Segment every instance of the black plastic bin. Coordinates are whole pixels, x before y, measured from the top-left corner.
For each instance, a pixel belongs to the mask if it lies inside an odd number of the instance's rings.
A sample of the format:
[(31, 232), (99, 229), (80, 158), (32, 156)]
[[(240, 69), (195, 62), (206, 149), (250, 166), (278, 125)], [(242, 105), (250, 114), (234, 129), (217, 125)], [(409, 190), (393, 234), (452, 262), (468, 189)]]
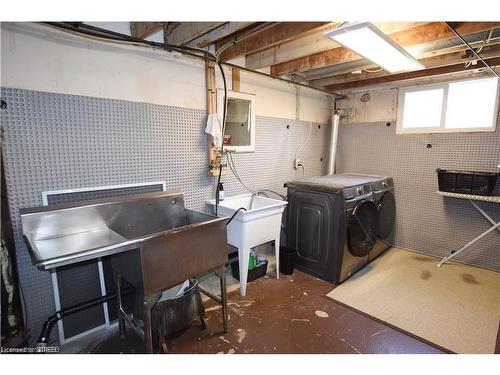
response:
[[(266, 259), (265, 261), (257, 266), (250, 270), (248, 270), (247, 282), (250, 282), (255, 280), (266, 275), (267, 271), (268, 262)], [(231, 268), (233, 276), (235, 279), (240, 280), (239, 275), (239, 261), (236, 261), (231, 263)]]
[(297, 254), (296, 250), (291, 248), (282, 246), (281, 248), (280, 246), (280, 272), (287, 275), (292, 275), (294, 270)]
[(483, 195), (488, 196), (492, 194), (498, 177), (498, 173), (492, 172), (460, 171), (462, 170), (445, 170), (437, 168), (439, 188), (440, 191), (466, 194)]
[(152, 323), (155, 336), (166, 337), (174, 333), (182, 330), (189, 326), (195, 317), (205, 318), (205, 311), (198, 285), (198, 280), (190, 280), (190, 284), (183, 294), (175, 297), (158, 302), (152, 310)]

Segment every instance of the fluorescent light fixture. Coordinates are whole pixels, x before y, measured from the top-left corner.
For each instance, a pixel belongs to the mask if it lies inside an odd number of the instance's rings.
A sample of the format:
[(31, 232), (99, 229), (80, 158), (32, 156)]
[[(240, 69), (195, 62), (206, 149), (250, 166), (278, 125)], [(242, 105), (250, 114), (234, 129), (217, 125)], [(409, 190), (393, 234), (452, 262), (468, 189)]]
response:
[(326, 36), (346, 47), (352, 50), (361, 56), (375, 63), (389, 72), (393, 73), (418, 70), (424, 67), (412, 56), (379, 29), (369, 22), (362, 23), (347, 23), (335, 29), (324, 32)]

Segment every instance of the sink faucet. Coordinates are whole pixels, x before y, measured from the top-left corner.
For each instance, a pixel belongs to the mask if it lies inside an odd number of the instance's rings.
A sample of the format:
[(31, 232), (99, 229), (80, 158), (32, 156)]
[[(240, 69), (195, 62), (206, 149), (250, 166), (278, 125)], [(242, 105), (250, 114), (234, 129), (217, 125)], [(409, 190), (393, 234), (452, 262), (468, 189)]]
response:
[(249, 207), (249, 210), (251, 210), (253, 206), (254, 200), (255, 197), (259, 195), (258, 194), (259, 192), (252, 194)]

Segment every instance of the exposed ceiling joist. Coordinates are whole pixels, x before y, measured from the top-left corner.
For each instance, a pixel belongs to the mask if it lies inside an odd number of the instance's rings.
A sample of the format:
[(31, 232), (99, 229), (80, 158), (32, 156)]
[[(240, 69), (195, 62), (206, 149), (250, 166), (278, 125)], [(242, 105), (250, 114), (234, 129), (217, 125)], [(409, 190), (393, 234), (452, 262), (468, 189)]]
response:
[(175, 28), (168, 30), (166, 29), (164, 33), (164, 38), (165, 42), (176, 45), (184, 45), (196, 39), (201, 36), (210, 32), (226, 24), (226, 22), (180, 22)]
[[(354, 71), (375, 70), (379, 67), (366, 59), (361, 59), (355, 61), (319, 69), (317, 72), (311, 71), (301, 73), (304, 77), (304, 81), (312, 85), (319, 86), (327, 86), (338, 82), (340, 77), (347, 79), (354, 77), (354, 80), (361, 78), (364, 74), (374, 77), (375, 73), (364, 72), (361, 74), (353, 74)], [(433, 51), (424, 52), (416, 56), (423, 65), (428, 68), (435, 67), (439, 65), (446, 65), (448, 60), (453, 56), (471, 57), (470, 61), (475, 60), (470, 53), (467, 46), (461, 44), (451, 48), (445, 48)], [(484, 47), (480, 55), (486, 54), (486, 58), (493, 57), (487, 51), (493, 51), (500, 47), (500, 38), (491, 39), (488, 43), (484, 43), (484, 35), (481, 40), (472, 44), (474, 48)], [(389, 74), (386, 72), (382, 71), (376, 73), (380, 75)], [(459, 62), (457, 61), (451, 61), (449, 64)], [(497, 29), (499, 33), (500, 35), (500, 29)]]
[(202, 35), (186, 44), (187, 46), (199, 48), (203, 48), (235, 33), (247, 28), (256, 23), (252, 22), (228, 22), (223, 25), (203, 35)]
[[(246, 56), (246, 61), (245, 66), (251, 69), (259, 69), (287, 61), (293, 60), (302, 57), (332, 49), (335, 44), (332, 40), (324, 36), (324, 31), (331, 28), (338, 26), (340, 22), (333, 22), (325, 25), (309, 35), (286, 42), (256, 53), (251, 54)], [(379, 22), (374, 24), (386, 33), (392, 33), (410, 28), (424, 23), (412, 22)]]
[(313, 31), (327, 24), (327, 22), (282, 22), (249, 36), (238, 42), (238, 35), (237, 37), (219, 41), (216, 45), (216, 50), (222, 51), (219, 57), (223, 60), (226, 61), (239, 57), (266, 49)]
[(255, 53), (247, 54), (245, 57), (245, 66), (251, 69), (260, 69), (282, 62), (291, 60), (319, 52), (327, 50), (331, 48), (331, 41), (325, 39), (323, 34), (326, 29), (337, 26), (338, 22), (326, 24), (308, 35), (275, 45), (271, 47)]
[[(476, 70), (481, 68), (485, 68), (485, 65), (479, 61), (476, 65), (466, 68), (462, 62), (458, 64), (444, 66), (409, 72), (380, 77), (371, 78), (363, 80), (357, 80), (353, 82), (347, 82), (326, 86), (326, 89), (330, 91), (335, 91), (379, 84), (384, 84), (394, 82), (441, 75), (459, 72), (464, 72)], [(491, 67), (500, 66), (500, 57), (488, 59), (485, 60)]]
[(133, 37), (144, 39), (157, 32), (160, 31), (167, 22), (130, 22), (130, 30)]
[[(310, 70), (360, 59), (360, 56), (344, 47), (337, 47), (327, 51), (300, 58), (271, 66), (271, 75), (280, 76), (297, 72)], [(407, 30), (396, 32), (390, 35), (395, 42), (404, 47), (415, 46), (420, 44), (433, 42), (456, 37), (446, 24), (439, 22), (435, 22), (419, 26), (416, 26)], [(462, 35), (466, 35), (492, 29), (500, 26), (500, 22), (468, 22), (456, 25), (456, 30)]]
[[(419, 60), (422, 63), (428, 68), (435, 68), (449, 65), (464, 64), (468, 62), (475, 63), (477, 58), (468, 56), (464, 50), (459, 52), (455, 52), (444, 55), (431, 57)], [(367, 80), (374, 78), (385, 77), (390, 77), (391, 75), (385, 71), (375, 72), (368, 72), (364, 71), (358, 74), (341, 74), (322, 80), (323, 86), (329, 86), (337, 84), (349, 83)], [(486, 47), (482, 50), (481, 55), (483, 58), (488, 59), (500, 57), (500, 45), (495, 45)], [(470, 67), (473, 68), (474, 64)]]

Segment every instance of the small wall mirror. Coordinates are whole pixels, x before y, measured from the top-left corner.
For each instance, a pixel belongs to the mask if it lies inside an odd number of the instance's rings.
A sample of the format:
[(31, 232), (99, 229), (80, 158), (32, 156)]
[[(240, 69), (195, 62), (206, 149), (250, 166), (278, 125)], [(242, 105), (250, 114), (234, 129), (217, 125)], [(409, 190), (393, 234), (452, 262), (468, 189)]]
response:
[[(255, 105), (256, 99), (255, 95), (251, 94), (227, 90), (227, 104), (226, 125), (224, 137), (224, 146), (226, 150), (231, 150), (237, 152), (255, 152)], [(223, 116), (224, 94), (224, 90), (218, 89), (217, 112), (221, 120)]]

